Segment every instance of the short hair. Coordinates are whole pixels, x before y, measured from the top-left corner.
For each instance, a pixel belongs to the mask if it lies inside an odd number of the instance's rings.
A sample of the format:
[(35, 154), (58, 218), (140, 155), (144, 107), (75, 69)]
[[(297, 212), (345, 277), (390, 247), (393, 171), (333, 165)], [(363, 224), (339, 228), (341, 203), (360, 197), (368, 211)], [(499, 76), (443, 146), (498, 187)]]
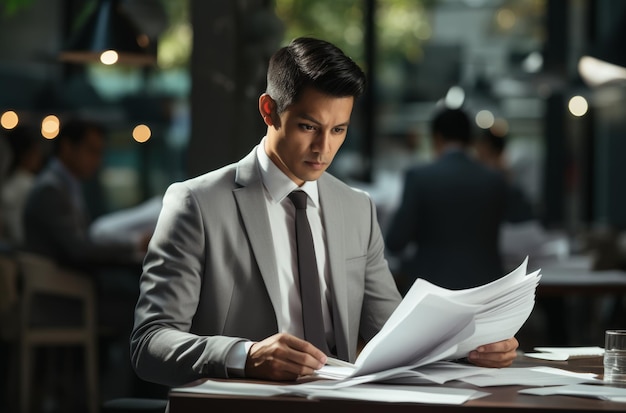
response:
[(437, 113), (432, 120), (431, 125), (431, 130), (433, 135), (438, 134), (446, 141), (458, 142), (463, 144), (467, 144), (470, 142), (471, 132), (471, 126), (469, 118), (463, 110), (457, 109), (444, 108)]
[(59, 133), (56, 139), (53, 140), (53, 152), (58, 156), (62, 142), (68, 142), (72, 145), (76, 145), (79, 144), (86, 139), (88, 131), (93, 130), (105, 137), (105, 130), (102, 124), (92, 120), (76, 118), (72, 118), (63, 123), (62, 121)]
[(321, 92), (332, 96), (341, 97), (353, 96), (356, 100), (364, 91), (366, 79), (364, 73), (358, 65), (340, 49), (329, 42), (313, 38), (301, 37), (295, 39), (288, 45), (278, 50), (270, 59), (267, 75), (267, 86), (266, 93), (276, 102), (278, 114), (282, 113), (288, 106), (298, 101), (301, 93), (306, 87), (312, 87)]

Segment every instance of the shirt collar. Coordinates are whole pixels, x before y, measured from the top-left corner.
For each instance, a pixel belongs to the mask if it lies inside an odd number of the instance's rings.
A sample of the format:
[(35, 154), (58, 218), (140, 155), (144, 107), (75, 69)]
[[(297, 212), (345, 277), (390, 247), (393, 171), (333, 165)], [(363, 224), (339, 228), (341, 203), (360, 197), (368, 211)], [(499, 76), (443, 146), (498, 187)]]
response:
[(299, 189), (305, 191), (317, 209), (319, 206), (319, 198), (317, 181), (306, 181), (300, 188), (272, 162), (265, 150), (265, 136), (258, 146), (256, 153), (260, 168), (262, 181), (270, 196), (271, 201), (275, 203), (279, 203), (293, 191)]
[(454, 143), (448, 143), (444, 148), (441, 153), (442, 155), (454, 153), (462, 153), (465, 151), (465, 147), (463, 145), (456, 143), (452, 142)]

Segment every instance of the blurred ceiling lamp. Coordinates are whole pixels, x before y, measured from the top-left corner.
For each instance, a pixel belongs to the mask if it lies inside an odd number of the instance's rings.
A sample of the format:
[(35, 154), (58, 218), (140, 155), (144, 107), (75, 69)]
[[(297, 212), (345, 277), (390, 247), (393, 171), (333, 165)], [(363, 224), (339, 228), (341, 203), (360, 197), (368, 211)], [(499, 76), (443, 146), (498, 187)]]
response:
[(626, 22), (626, 13), (618, 19), (613, 24), (612, 30), (598, 43), (598, 47), (591, 53), (580, 58), (578, 65), (578, 70), (580, 75), (587, 84), (592, 87), (614, 82), (626, 81), (626, 50), (623, 46), (623, 41), (626, 34), (623, 23)]
[(581, 76), (589, 86), (598, 86), (612, 82), (622, 80), (626, 80), (626, 67), (621, 66), (590, 56), (582, 56), (578, 64), (578, 69)]
[(71, 63), (90, 63), (99, 62), (109, 65), (118, 63), (126, 65), (143, 66), (156, 64), (156, 47), (150, 47), (151, 40), (148, 35), (139, 31), (137, 27), (121, 7), (119, 0), (99, 0), (94, 12), (77, 31), (66, 49), (62, 50), (59, 56), (59, 60)]

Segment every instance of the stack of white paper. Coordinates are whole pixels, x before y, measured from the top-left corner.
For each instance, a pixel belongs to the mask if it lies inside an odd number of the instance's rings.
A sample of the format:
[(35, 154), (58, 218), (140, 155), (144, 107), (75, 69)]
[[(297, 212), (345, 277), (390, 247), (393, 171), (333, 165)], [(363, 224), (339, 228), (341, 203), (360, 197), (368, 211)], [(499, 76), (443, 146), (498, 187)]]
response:
[(536, 288), (541, 276), (539, 270), (530, 274), (526, 273), (528, 257), (519, 267), (504, 277), (482, 286), (463, 290), (449, 290), (434, 285), (423, 279), (417, 279), (401, 303), (377, 335), (365, 346), (353, 366), (345, 365), (340, 366), (326, 365), (318, 373), (321, 377), (338, 379), (375, 374), (375, 379), (410, 375), (413, 369), (439, 360), (463, 358), (479, 346), (513, 337), (527, 320), (534, 306)]
[[(477, 386), (528, 385), (555, 386), (598, 382), (594, 375), (574, 373), (552, 368), (522, 368), (492, 369), (443, 361), (464, 357), (472, 350), (481, 345), (509, 338), (515, 335), (527, 319), (534, 306), (535, 291), (540, 278), (539, 270), (526, 275), (527, 258), (517, 269), (499, 280), (473, 289), (453, 291), (438, 287), (424, 280), (417, 280), (399, 306), (381, 330), (365, 347), (354, 364), (333, 360), (317, 373), (320, 378), (332, 378), (341, 380), (321, 380), (290, 385), (261, 384), (233, 381), (221, 381), (209, 380), (197, 386), (173, 389), (173, 391), (216, 394), (238, 394), (258, 396), (286, 395), (317, 399), (337, 398), (403, 402), (461, 404), (470, 399), (484, 397), (487, 393), (470, 389), (423, 386), (407, 386), (411, 384), (444, 383), (454, 380), (460, 380)], [(385, 381), (382, 386), (367, 383)]]

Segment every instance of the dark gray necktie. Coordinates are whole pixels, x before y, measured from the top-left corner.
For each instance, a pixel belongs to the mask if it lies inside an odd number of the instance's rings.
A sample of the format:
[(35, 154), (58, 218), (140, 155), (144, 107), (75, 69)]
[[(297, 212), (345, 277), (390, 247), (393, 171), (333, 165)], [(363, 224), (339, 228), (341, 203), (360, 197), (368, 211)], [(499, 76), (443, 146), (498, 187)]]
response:
[(312, 234), (306, 213), (307, 195), (304, 191), (294, 191), (288, 196), (296, 209), (296, 234), (300, 291), (302, 306), (303, 322), (305, 339), (324, 352), (330, 355), (326, 340), (322, 312), (319, 275), (316, 260)]

